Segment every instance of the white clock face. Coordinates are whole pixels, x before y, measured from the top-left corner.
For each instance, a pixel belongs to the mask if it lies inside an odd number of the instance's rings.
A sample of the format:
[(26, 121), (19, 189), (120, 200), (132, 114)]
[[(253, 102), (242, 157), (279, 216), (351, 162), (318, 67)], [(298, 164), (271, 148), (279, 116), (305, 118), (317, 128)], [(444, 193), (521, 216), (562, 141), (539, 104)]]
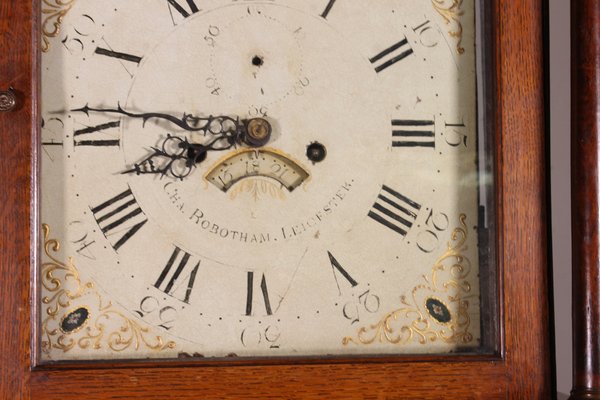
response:
[[(42, 114), (42, 217), (47, 235), (42, 268), (42, 358), (48, 360), (198, 356), (291, 356), (452, 352), (479, 347), (478, 190), (474, 2), (384, 0), (367, 5), (363, 1), (299, 0), (244, 1), (236, 0), (82, 0), (56, 3), (43, 23), (58, 29), (44, 38)], [(58, 239), (62, 246), (57, 254), (49, 239)]]

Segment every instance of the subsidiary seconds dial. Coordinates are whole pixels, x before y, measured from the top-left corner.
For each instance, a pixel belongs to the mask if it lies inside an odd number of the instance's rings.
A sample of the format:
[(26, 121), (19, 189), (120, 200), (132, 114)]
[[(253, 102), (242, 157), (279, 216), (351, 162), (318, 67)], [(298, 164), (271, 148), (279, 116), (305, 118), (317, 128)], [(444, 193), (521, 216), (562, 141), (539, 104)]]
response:
[(222, 19), (216, 15), (208, 29), (208, 34), (205, 39), (210, 51), (209, 56), (210, 74), (206, 81), (207, 87), (212, 94), (222, 96), (232, 101), (250, 105), (252, 112), (263, 114), (268, 113), (270, 107), (288, 97), (305, 91), (311, 80), (304, 64), (306, 53), (303, 35), (304, 24), (290, 25), (285, 14), (269, 11), (272, 7), (259, 4), (249, 4), (243, 13), (235, 12)]

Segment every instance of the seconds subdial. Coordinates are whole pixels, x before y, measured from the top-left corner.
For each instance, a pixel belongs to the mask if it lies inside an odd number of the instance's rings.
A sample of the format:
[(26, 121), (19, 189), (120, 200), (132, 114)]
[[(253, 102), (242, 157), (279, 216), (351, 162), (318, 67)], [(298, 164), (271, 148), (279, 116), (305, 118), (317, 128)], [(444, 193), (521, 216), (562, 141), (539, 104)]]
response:
[[(270, 8), (259, 5), (250, 5), (243, 14), (229, 19), (225, 23), (212, 25), (208, 30), (208, 35), (213, 41), (209, 43), (210, 51), (209, 63), (211, 70), (211, 77), (208, 81), (212, 90), (218, 89), (220, 95), (234, 101), (252, 105), (265, 112), (277, 103), (301, 90), (311, 83), (304, 70), (304, 53), (302, 40), (303, 36), (302, 29), (286, 25), (280, 15), (268, 12)], [(235, 52), (229, 51), (236, 48)], [(269, 32), (268, 36), (263, 34)]]

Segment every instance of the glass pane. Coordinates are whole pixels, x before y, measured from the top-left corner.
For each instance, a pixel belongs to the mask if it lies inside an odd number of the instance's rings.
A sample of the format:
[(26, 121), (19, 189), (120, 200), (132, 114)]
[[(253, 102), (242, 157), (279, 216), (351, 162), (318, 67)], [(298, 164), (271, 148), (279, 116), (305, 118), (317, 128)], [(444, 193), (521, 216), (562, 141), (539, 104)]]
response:
[(200, 357), (250, 357), (327, 356), (486, 352), (495, 349), (495, 281), (492, 142), (485, 124), (485, 62), (477, 26), (482, 26), (475, 1), (365, 1), (305, 0), (236, 1), (152, 0), (59, 1), (43, 1), (41, 218), (44, 223), (40, 269), (40, 344), (42, 361)]

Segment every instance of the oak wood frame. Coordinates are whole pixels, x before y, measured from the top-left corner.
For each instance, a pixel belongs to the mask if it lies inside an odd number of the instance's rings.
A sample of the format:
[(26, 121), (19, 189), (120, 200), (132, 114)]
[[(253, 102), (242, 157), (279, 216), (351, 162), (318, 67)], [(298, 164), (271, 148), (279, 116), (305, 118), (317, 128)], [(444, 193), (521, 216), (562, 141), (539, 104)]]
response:
[(14, 86), (22, 102), (14, 112), (0, 114), (0, 180), (4, 187), (0, 217), (0, 316), (0, 397), (6, 399), (58, 399), (82, 397), (89, 399), (190, 399), (207, 398), (363, 398), (438, 399), (442, 397), (465, 399), (551, 399), (551, 364), (548, 308), (545, 139), (543, 29), (543, 0), (491, 0), (494, 21), (495, 97), (489, 100), (495, 109), (493, 125), (497, 134), (496, 165), (498, 220), (497, 240), (500, 290), (500, 351), (494, 356), (418, 357), (343, 360), (334, 362), (308, 361), (299, 366), (285, 360), (263, 365), (200, 365), (187, 362), (131, 364), (88, 364), (65, 368), (32, 368), (32, 329), (32, 263), (37, 257), (37, 249), (30, 246), (39, 226), (31, 204), (36, 204), (36, 180), (38, 143), (39, 41), (39, 0), (0, 1), (0, 86)]

